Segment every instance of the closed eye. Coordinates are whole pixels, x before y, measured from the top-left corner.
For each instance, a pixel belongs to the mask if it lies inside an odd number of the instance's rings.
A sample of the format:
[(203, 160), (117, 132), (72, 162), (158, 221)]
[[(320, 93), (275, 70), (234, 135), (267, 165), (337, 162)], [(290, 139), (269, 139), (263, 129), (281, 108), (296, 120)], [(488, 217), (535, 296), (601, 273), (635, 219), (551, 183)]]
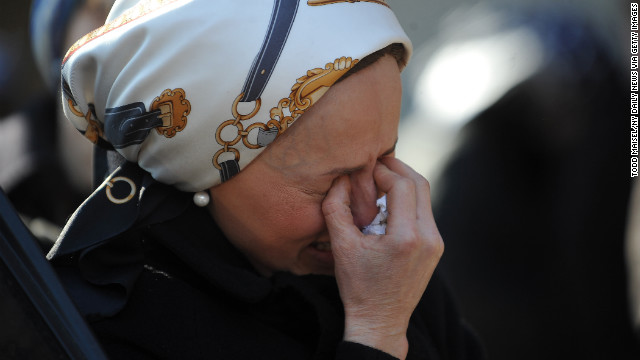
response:
[[(368, 165), (363, 164), (353, 167), (335, 168), (323, 174), (325, 176), (330, 175), (336, 177), (343, 175), (349, 175), (355, 172), (359, 171), (363, 169)], [(392, 154), (395, 150), (398, 139), (396, 139), (393, 146), (381, 154), (378, 158), (379, 159), (385, 156)]]

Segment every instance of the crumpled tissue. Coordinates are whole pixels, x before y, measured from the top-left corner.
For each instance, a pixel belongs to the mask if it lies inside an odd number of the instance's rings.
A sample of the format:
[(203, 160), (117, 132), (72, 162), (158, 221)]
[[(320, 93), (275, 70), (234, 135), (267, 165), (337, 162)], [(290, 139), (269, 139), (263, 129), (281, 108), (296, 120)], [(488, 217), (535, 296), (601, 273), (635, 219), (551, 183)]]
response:
[(386, 194), (377, 200), (376, 204), (379, 209), (378, 213), (372, 222), (372, 223), (364, 227), (362, 231), (364, 235), (384, 235), (386, 232), (387, 217), (388, 215), (386, 203)]

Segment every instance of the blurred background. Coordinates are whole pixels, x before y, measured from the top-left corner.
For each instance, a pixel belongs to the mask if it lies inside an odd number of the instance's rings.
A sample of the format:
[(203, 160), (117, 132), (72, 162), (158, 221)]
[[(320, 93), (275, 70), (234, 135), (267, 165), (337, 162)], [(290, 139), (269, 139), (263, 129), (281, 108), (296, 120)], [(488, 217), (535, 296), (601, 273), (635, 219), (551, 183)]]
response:
[(640, 222), (628, 222), (631, 195), (632, 182), (629, 176), (629, 79), (630, 1), (390, 1), (416, 45), (415, 56), (404, 74), (404, 108), (397, 154), (430, 180), (435, 219), (445, 242), (445, 252), (439, 268), (447, 277), (463, 314), (484, 341), (490, 359), (639, 359), (638, 301)]
[(26, 1), (4, 1), (0, 3), (0, 185), (45, 249), (49, 247), (68, 218), (92, 190), (92, 144), (79, 135), (73, 126), (65, 120), (60, 110), (59, 82), (60, 78), (60, 62), (69, 47), (81, 36), (102, 25), (114, 0), (32, 0)]
[[(623, 0), (501, 0), (388, 0), (415, 45), (414, 58), (403, 74), (404, 98), (398, 156), (431, 180), (434, 213), (447, 247), (439, 269), (447, 277), (464, 316), (483, 340), (490, 359), (640, 359), (638, 315), (638, 299), (633, 297), (640, 256), (632, 245), (640, 240), (640, 224), (627, 221), (636, 208), (630, 200), (633, 185), (628, 175), (629, 31), (629, 1)], [(91, 147), (64, 121), (58, 121), (55, 52), (63, 52), (72, 42), (104, 21), (110, 0), (66, 0), (67, 8), (46, 8), (47, 0), (38, 0), (44, 10), (30, 18), (30, 1), (3, 1), (0, 6), (0, 184), (46, 248), (77, 205), (91, 191)]]

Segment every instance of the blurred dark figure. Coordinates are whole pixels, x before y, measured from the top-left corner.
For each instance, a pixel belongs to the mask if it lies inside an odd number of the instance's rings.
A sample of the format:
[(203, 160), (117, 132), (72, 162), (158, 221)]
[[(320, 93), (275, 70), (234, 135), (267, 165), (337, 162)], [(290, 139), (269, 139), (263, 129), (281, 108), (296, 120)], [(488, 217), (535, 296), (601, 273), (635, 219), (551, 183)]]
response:
[(7, 193), (10, 200), (29, 224), (40, 228), (32, 229), (45, 243), (57, 236), (55, 228), (63, 225), (66, 219), (83, 200), (83, 195), (74, 187), (63, 167), (57, 150), (58, 144), (58, 131), (55, 119), (56, 105), (52, 97), (44, 95), (32, 98), (33, 104), (0, 121), (0, 185)]
[(634, 178), (632, 186), (632, 193), (630, 202), (626, 233), (625, 246), (627, 271), (628, 275), (628, 281), (630, 296), (630, 304), (633, 326), (637, 336), (640, 340), (640, 187), (637, 178)]
[(5, 51), (2, 57), (2, 73), (0, 79), (3, 104), (0, 119), (0, 185), (29, 224), (33, 221), (34, 231), (42, 241), (42, 246), (46, 248), (57, 231), (57, 225), (61, 225), (72, 209), (78, 202), (75, 192), (70, 192), (65, 174), (61, 169), (60, 160), (57, 156), (57, 131), (54, 95), (47, 92), (37, 70), (29, 43), (29, 2), (10, 2), (2, 5), (3, 28)]
[(538, 37), (544, 49), (545, 65), (471, 120), (460, 132), (459, 145), (447, 162), (434, 195), (434, 214), (447, 248), (441, 262), (465, 315), (483, 339), (490, 359), (640, 359), (640, 345), (632, 330), (629, 310), (623, 244), (628, 199), (630, 194), (629, 163), (629, 95), (628, 76), (614, 59), (606, 45), (586, 22), (564, 11), (546, 9), (510, 15), (510, 26), (527, 27)]
[[(9, 66), (0, 78), (4, 84), (3, 89), (26, 88), (12, 103), (21, 105), (9, 109), (12, 113), (3, 115), (0, 119), (0, 184), (33, 233), (40, 239), (42, 247), (46, 249), (52, 244), (67, 219), (86, 197), (91, 188), (90, 171), (80, 172), (77, 168), (90, 168), (91, 146), (80, 143), (74, 129), (60, 119), (59, 98), (60, 65), (67, 48), (78, 38), (102, 24), (113, 0), (35, 0), (31, 2), (11, 2), (14, 11), (3, 12), (5, 17), (10, 15), (22, 27), (12, 31), (21, 36), (22, 51), (0, 58), (0, 62)], [(72, 132), (74, 137), (67, 136)], [(31, 74), (27, 78), (24, 73)]]

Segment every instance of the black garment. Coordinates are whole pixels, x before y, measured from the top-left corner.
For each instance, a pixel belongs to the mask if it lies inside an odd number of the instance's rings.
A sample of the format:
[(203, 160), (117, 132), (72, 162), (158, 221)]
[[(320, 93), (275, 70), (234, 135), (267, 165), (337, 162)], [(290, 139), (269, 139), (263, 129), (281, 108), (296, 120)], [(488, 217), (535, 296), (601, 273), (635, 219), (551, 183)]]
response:
[[(190, 206), (183, 214), (168, 221), (136, 230), (131, 230), (108, 242), (98, 245), (100, 255), (91, 255), (92, 267), (83, 269), (83, 276), (89, 276), (113, 294), (119, 293), (118, 287), (108, 283), (108, 274), (96, 281), (96, 273), (112, 267), (115, 262), (137, 277), (124, 306), (111, 314), (99, 306), (92, 292), (70, 285), (71, 295), (87, 317), (108, 355), (114, 359), (176, 358), (183, 359), (393, 359), (390, 355), (362, 345), (341, 341), (344, 317), (336, 283), (334, 277), (317, 275), (297, 276), (282, 271), (267, 279), (257, 274), (242, 254), (226, 240), (206, 210)], [(457, 359), (482, 358), (482, 351), (476, 339), (462, 322), (437, 271), (411, 320), (407, 336), (410, 345), (407, 359)], [(66, 256), (55, 260), (63, 281), (73, 285), (81, 271), (74, 264), (76, 256)], [(128, 249), (129, 256), (122, 258), (123, 249)]]
[(624, 238), (630, 192), (628, 126), (628, 70), (621, 76), (617, 62), (610, 56), (608, 48), (587, 24), (571, 15), (557, 11), (553, 10), (521, 14), (526, 23), (538, 23), (534, 31), (549, 40), (547, 45), (557, 49), (556, 58), (533, 76), (512, 89), (493, 105), (479, 114), (462, 129), (457, 148), (444, 165), (433, 199), (434, 217), (447, 248), (439, 267), (446, 273), (454, 295), (460, 300), (460, 309), (483, 337), (488, 356), (494, 360), (526, 360), (603, 359), (640, 360), (640, 339), (632, 326), (627, 285)]

